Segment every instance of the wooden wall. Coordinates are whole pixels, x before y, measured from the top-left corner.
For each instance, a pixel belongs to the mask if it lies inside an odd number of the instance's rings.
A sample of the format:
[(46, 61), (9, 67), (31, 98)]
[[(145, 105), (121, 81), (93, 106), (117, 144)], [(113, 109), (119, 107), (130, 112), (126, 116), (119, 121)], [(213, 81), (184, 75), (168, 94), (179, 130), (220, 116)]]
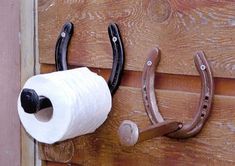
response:
[(20, 87), (20, 52), (19, 45), (20, 47), (19, 38), (19, 1), (13, 0), (0, 0), (0, 19), (1, 21), (0, 32), (0, 92), (1, 90), (0, 97), (0, 165), (5, 166), (20, 166), (20, 125), (18, 116), (17, 111), (17, 98), (19, 93)]
[[(65, 21), (72, 21), (75, 26), (74, 35), (71, 42), (68, 61), (71, 66), (87, 66), (101, 75), (108, 78), (112, 61), (112, 53), (107, 32), (107, 27), (110, 22), (116, 22), (119, 26), (124, 43), (126, 58), (124, 77), (121, 84), (122, 85), (113, 98), (113, 107), (108, 119), (95, 133), (52, 145), (41, 144), (41, 158), (48, 161), (47, 165), (57, 165), (50, 162), (71, 163), (85, 165), (214, 165), (234, 165), (235, 141), (235, 64), (235, 1), (197, 0), (123, 0), (119, 1), (103, 0), (84, 1), (80, 0), (38, 0), (38, 14), (39, 46), (41, 69), (42, 73), (54, 71), (54, 47), (60, 29)], [(210, 119), (199, 135), (193, 138), (185, 140), (179, 140), (162, 137), (146, 141), (130, 148), (123, 147), (118, 143), (117, 130), (122, 120), (127, 119), (133, 120), (142, 128), (151, 125), (144, 110), (140, 87), (141, 73), (148, 51), (155, 46), (160, 46), (162, 58), (156, 73), (156, 93), (161, 112), (166, 119), (176, 119), (184, 121), (191, 120), (195, 112), (200, 93), (200, 80), (193, 61), (193, 56), (197, 50), (203, 50), (207, 56), (215, 77), (215, 98)]]

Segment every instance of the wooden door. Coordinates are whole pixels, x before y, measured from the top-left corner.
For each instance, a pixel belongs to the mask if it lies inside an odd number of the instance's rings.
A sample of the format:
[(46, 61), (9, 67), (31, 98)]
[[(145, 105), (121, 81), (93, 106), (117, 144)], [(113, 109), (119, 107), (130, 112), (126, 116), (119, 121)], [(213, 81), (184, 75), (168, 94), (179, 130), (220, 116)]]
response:
[[(47, 161), (47, 166), (54, 166), (58, 163), (71, 163), (85, 165), (234, 165), (235, 139), (235, 50), (235, 1), (197, 0), (123, 0), (119, 1), (105, 0), (84, 1), (72, 0), (38, 0), (38, 20), (40, 60), (42, 73), (50, 72), (55, 70), (54, 61), (54, 50), (57, 37), (64, 22), (71, 21), (75, 24), (74, 36), (69, 47), (68, 62), (72, 67), (87, 66), (107, 79), (112, 63), (112, 53), (107, 32), (107, 27), (110, 22), (116, 22), (119, 26), (124, 43), (126, 58), (125, 70), (121, 86), (113, 98), (113, 107), (108, 119), (95, 133), (52, 145), (41, 144), (41, 159)], [(141, 95), (141, 74), (148, 52), (155, 46), (160, 46), (162, 59), (156, 73), (156, 93), (160, 109), (166, 119), (186, 121), (190, 121), (195, 112), (200, 93), (200, 79), (193, 61), (193, 56), (198, 49), (204, 51), (212, 68), (215, 78), (215, 96), (211, 116), (200, 134), (193, 138), (181, 140), (159, 137), (140, 143), (133, 147), (124, 147), (119, 144), (117, 133), (118, 127), (123, 120), (128, 119), (135, 121), (142, 129), (151, 124), (145, 112)]]

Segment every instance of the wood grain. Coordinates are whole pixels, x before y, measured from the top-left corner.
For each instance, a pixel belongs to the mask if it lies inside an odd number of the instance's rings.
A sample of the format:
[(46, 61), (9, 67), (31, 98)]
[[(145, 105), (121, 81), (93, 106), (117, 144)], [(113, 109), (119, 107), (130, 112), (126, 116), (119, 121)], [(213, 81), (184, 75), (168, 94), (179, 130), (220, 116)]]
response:
[[(41, 73), (54, 72), (54, 47), (60, 29), (65, 21), (72, 21), (75, 26), (74, 36), (69, 47), (69, 54), (68, 61), (71, 68), (82, 66), (87, 66), (92, 70), (107, 79), (109, 75), (112, 62), (112, 52), (107, 33), (107, 27), (110, 22), (116, 22), (119, 26), (124, 43), (126, 58), (125, 70), (121, 84), (122, 86), (115, 95), (113, 101), (113, 107), (108, 119), (95, 133), (51, 145), (41, 144), (40, 149), (42, 159), (47, 161), (46, 166), (68, 165), (49, 162), (51, 161), (87, 165), (142, 165), (220, 165), (235, 165), (234, 153), (235, 149), (235, 125), (234, 121), (235, 113), (235, 92), (234, 88), (235, 82), (235, 37), (235, 0), (190, 0), (123, 0), (119, 1), (103, 0), (86, 1), (80, 0), (38, 0), (39, 32), (39, 45), (41, 68)], [(158, 45), (161, 50), (161, 61), (156, 73), (155, 87), (160, 110), (166, 119), (187, 121), (191, 120), (195, 112), (200, 93), (200, 80), (193, 61), (193, 56), (197, 50), (203, 50), (207, 56), (215, 77), (215, 96), (212, 113), (207, 124), (199, 135), (191, 139), (179, 140), (162, 137), (143, 142), (134, 147), (128, 148), (120, 146), (117, 135), (117, 130), (123, 119), (135, 120), (141, 129), (148, 126), (150, 122), (145, 112), (141, 95), (141, 76), (146, 57), (150, 49)]]
[[(193, 92), (200, 93), (201, 89), (201, 80), (199, 76), (192, 76), (176, 75), (168, 74), (156, 73), (155, 78), (155, 89), (175, 90), (185, 92)], [(219, 78), (214, 78), (215, 88), (215, 94), (219, 95), (230, 96), (235, 96), (235, 91), (233, 90), (235, 86), (235, 79)], [(122, 87), (123, 86), (141, 88), (141, 86), (142, 72), (136, 71), (124, 71), (121, 82)], [(108, 80), (109, 76), (110, 76), (111, 70), (107, 69), (93, 68), (88, 68), (92, 71), (103, 77), (104, 79)], [(55, 65), (50, 65), (42, 64), (41, 67), (41, 73), (55, 72)], [(69, 68), (71, 69), (76, 68), (75, 66), (70, 66)]]
[[(71, 159), (70, 162), (85, 165), (125, 165), (126, 162), (129, 165), (183, 165), (235, 165), (234, 157), (235, 149), (235, 126), (234, 119), (235, 97), (229, 97), (216, 95), (214, 101), (212, 113), (208, 122), (199, 135), (191, 139), (179, 140), (161, 137), (140, 143), (134, 147), (127, 148), (120, 146), (118, 139), (117, 132), (118, 127), (122, 120), (129, 119), (136, 122), (141, 129), (151, 124), (144, 110), (141, 94), (141, 90), (137, 88), (121, 87), (113, 99), (113, 108), (107, 120), (95, 133), (80, 137), (53, 145), (42, 145), (42, 159), (60, 162), (69, 162), (60, 157), (70, 155)], [(195, 112), (199, 98), (199, 94), (165, 90), (157, 90), (156, 92), (160, 109), (165, 118), (170, 120), (187, 121), (191, 120)], [(75, 151), (67, 147), (74, 145)]]
[(13, 0), (0, 0), (0, 17), (1, 23), (0, 30), (1, 34), (0, 41), (0, 90), (1, 88), (0, 103), (1, 107), (0, 108), (0, 165), (5, 166), (20, 166), (20, 124), (17, 112), (17, 100), (20, 88), (20, 58), (19, 35), (19, 17), (20, 5), (19, 1)]
[(107, 32), (107, 27), (110, 22), (115, 22), (119, 25), (123, 40), (126, 56), (125, 70), (143, 71), (142, 70), (147, 54), (151, 48), (157, 45), (161, 48), (162, 58), (157, 72), (163, 73), (187, 75), (198, 75), (193, 62), (193, 56), (197, 50), (204, 50), (213, 69), (215, 77), (235, 78), (235, 51), (234, 47), (235, 43), (235, 14), (235, 0), (205, 0), (201, 1), (195, 0), (188, 1), (184, 0), (128, 0), (116, 1), (104, 0), (94, 1), (72, 0), (39, 0), (39, 6), (38, 10), (39, 18), (39, 37), (40, 63), (54, 64), (54, 48), (57, 37), (64, 22), (68, 20), (75, 24), (75, 32), (69, 50), (69, 64), (73, 65), (94, 67), (99, 68), (110, 68), (112, 63), (112, 53)]

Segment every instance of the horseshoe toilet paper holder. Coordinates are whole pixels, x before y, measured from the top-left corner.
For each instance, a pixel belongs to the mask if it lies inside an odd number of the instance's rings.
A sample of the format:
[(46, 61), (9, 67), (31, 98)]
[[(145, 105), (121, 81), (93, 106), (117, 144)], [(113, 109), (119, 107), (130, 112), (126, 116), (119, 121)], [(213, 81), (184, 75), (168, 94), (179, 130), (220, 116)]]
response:
[[(113, 61), (111, 73), (109, 79), (107, 83), (109, 87), (111, 94), (114, 95), (120, 84), (121, 78), (123, 72), (124, 66), (124, 50), (122, 41), (120, 33), (117, 24), (113, 23), (110, 23), (108, 27), (108, 32), (113, 52)], [(55, 52), (55, 56), (56, 70), (59, 71), (67, 70), (68, 69), (67, 58), (68, 48), (73, 32), (74, 27), (72, 23), (70, 22), (66, 22), (62, 28), (62, 29), (56, 43)], [(38, 96), (36, 92), (32, 89), (23, 89), (20, 96), (21, 100), (21, 104), (25, 112), (28, 113), (32, 114), (37, 112), (45, 108), (52, 107), (52, 104), (49, 99), (43, 96)]]
[(155, 74), (156, 67), (160, 60), (160, 52), (158, 48), (154, 48), (149, 54), (147, 61), (145, 65), (142, 77), (142, 95), (144, 102), (145, 109), (149, 118), (152, 123), (152, 125), (142, 130), (139, 130), (138, 126), (133, 122), (129, 120), (124, 120), (121, 124), (118, 132), (120, 141), (122, 145), (127, 146), (132, 146), (139, 142), (153, 138), (159, 136), (166, 136), (172, 138), (189, 138), (194, 136), (198, 134), (201, 130), (209, 116), (214, 94), (214, 88), (213, 77), (212, 72), (204, 54), (202, 51), (197, 52), (194, 58), (194, 61), (201, 78), (201, 94), (197, 112), (191, 123), (185, 123), (174, 121), (165, 121), (158, 109), (156, 99), (154, 86)]

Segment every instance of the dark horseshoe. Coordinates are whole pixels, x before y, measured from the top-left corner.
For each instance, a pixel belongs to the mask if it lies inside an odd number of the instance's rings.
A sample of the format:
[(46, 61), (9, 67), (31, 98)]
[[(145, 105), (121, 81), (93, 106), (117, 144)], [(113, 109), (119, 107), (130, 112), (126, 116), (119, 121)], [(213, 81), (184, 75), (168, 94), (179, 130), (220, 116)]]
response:
[(63, 25), (65, 26), (63, 26), (59, 36), (58, 37), (56, 44), (55, 50), (55, 54), (56, 70), (59, 71), (67, 70), (68, 69), (67, 60), (68, 47), (72, 36), (73, 35), (73, 31), (74, 27), (72, 23), (70, 22), (68, 22)]
[[(70, 41), (73, 34), (73, 24), (70, 22), (66, 22), (68, 23), (65, 23), (57, 39), (55, 50), (55, 54), (56, 70), (59, 71), (67, 70), (67, 60), (68, 46)], [(49, 99), (43, 96), (38, 96), (38, 95), (33, 89), (29, 89), (25, 88), (27, 89), (23, 89), (21, 93), (21, 103), (23, 108), (26, 113), (28, 113), (32, 114), (37, 112), (45, 108), (52, 107), (52, 104)]]
[[(113, 51), (113, 62), (112, 69), (110, 77), (108, 81), (108, 85), (111, 93), (113, 96), (120, 84), (121, 77), (124, 67), (124, 53), (123, 46), (120, 33), (118, 28), (116, 24), (115, 23), (111, 23), (108, 28), (108, 30), (109, 36)], [(67, 53), (69, 43), (73, 34), (73, 25), (70, 21), (64, 24), (64, 25), (57, 40), (55, 51), (56, 70), (59, 71), (67, 70)], [(33, 114), (43, 109), (48, 107), (52, 107), (52, 104), (49, 99), (43, 96), (38, 96), (36, 92), (32, 89), (23, 89), (21, 93), (21, 104), (25, 112)]]
[[(142, 81), (142, 94), (146, 111), (153, 125), (141, 131), (140, 133), (136, 132), (138, 129), (134, 122), (126, 121), (122, 123), (119, 129), (119, 136), (122, 144), (127, 146), (131, 146), (138, 142), (156, 137), (165, 135), (172, 138), (188, 138), (194, 136), (199, 133), (206, 122), (210, 113), (214, 92), (214, 86), (212, 72), (203, 52), (201, 51), (196, 54), (194, 58), (195, 64), (197, 69), (200, 74), (202, 86), (201, 95), (197, 113), (192, 122), (184, 124), (179, 122), (168, 122), (164, 120), (158, 109), (155, 95), (154, 84), (155, 76), (154, 72), (160, 60), (159, 50), (155, 47), (150, 53), (144, 68), (143, 76)], [(134, 134), (129, 131), (135, 131)], [(128, 140), (132, 140), (132, 142), (128, 142)], [(151, 132), (153, 134), (147, 134)]]
[(113, 54), (113, 61), (111, 74), (108, 81), (108, 85), (111, 93), (113, 96), (120, 84), (121, 78), (122, 72), (123, 74), (124, 64), (124, 51), (122, 42), (119, 30), (116, 24), (115, 23), (111, 23), (108, 27), (108, 32), (110, 40), (112, 46)]

